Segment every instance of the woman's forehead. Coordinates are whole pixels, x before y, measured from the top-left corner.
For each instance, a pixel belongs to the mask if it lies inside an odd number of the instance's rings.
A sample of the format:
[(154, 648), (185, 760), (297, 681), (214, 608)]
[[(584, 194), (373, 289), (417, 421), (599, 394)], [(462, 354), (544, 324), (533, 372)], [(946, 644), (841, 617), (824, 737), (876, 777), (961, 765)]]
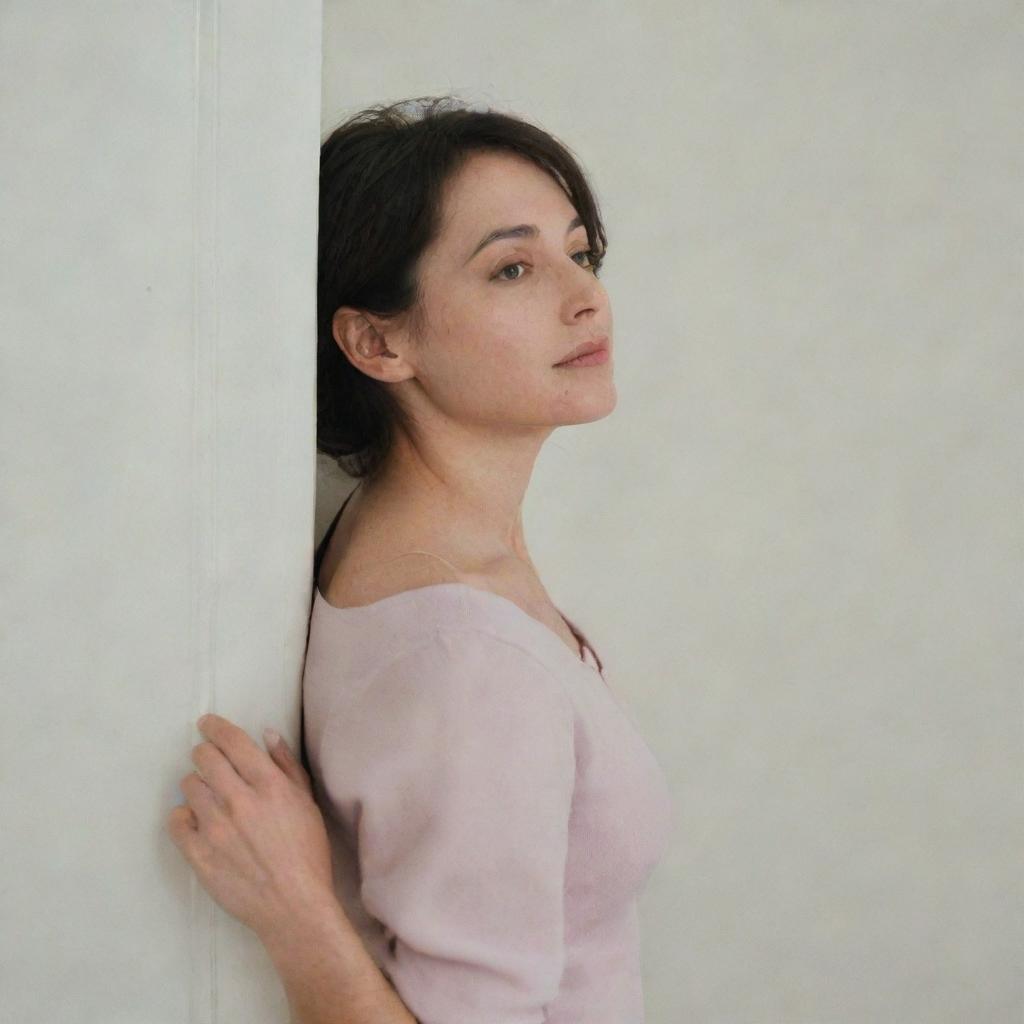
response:
[(479, 164), (461, 170), (446, 192), (442, 220), (442, 236), (448, 245), (465, 251), (462, 258), (468, 259), (480, 243), (491, 233), (522, 225), (535, 225), (543, 232), (553, 224), (560, 234), (575, 213), (571, 202), (559, 185), (548, 173), (528, 160), (512, 155), (491, 159), (485, 164), (482, 157), (492, 155), (483, 153)]

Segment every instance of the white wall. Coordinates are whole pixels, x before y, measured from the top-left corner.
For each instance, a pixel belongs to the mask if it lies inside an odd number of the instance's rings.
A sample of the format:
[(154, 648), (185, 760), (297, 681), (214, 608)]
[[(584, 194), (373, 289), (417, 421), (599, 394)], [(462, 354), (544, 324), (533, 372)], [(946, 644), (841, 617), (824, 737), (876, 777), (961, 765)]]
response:
[(314, 526), (315, 239), (317, 210), (321, 10), (316, 0), (198, 0), (192, 3), (37, 4), (22, 0), (0, 5), (0, 142), (3, 154), (0, 246), (0, 433), (2, 437), (0, 766), (3, 878), (0, 888), (0, 1019), (6, 1024), (172, 1024), (286, 1020), (285, 995), (256, 937), (209, 899), (165, 831), (204, 711), (218, 711), (257, 736), (275, 722), (296, 742)]
[[(588, 631), (670, 777), (680, 813), (671, 851), (641, 901), (645, 993), (651, 1024), (1018, 1024), (1024, 1011), (1021, 975), (1022, 723), (1020, 636), (1019, 440), (1022, 435), (1022, 205), (1024, 66), (1020, 4), (1007, 0), (744, 2), (441, 3), (420, 5), (330, 0), (325, 4), (323, 128), (368, 104), (447, 90), (533, 118), (572, 146), (597, 186), (611, 241), (603, 275), (614, 303), (618, 407), (608, 419), (556, 433), (542, 454), (526, 507), (528, 544), (554, 599)], [(321, 459), (318, 537), (347, 488)]]

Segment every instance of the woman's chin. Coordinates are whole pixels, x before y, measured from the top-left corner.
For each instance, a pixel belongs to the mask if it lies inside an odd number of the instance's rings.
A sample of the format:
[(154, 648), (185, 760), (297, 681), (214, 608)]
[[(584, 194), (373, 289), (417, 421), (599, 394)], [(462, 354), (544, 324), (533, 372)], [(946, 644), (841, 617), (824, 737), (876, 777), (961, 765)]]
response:
[(563, 393), (559, 411), (559, 417), (562, 425), (571, 425), (598, 421), (612, 414), (617, 404), (617, 393), (614, 383), (609, 381), (605, 387), (592, 389), (587, 393), (581, 388), (578, 394)]

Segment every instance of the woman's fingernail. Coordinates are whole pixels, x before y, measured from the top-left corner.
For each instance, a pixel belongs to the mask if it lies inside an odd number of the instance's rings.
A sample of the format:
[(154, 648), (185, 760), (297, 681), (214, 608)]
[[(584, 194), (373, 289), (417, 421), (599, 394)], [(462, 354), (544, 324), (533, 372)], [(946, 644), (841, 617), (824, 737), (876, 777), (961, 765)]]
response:
[(279, 734), (274, 730), (270, 728), (265, 728), (263, 731), (263, 736), (268, 747), (271, 747), (277, 744), (280, 739)]

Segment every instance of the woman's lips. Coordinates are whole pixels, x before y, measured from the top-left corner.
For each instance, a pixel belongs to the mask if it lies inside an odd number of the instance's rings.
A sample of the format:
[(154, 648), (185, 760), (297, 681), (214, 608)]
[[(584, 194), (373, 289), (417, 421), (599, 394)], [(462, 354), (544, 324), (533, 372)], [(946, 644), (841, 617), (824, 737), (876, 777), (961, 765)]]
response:
[(599, 350), (566, 362), (555, 364), (557, 368), (566, 368), (581, 367), (604, 364), (609, 360), (609, 352), (607, 348), (601, 348)]

